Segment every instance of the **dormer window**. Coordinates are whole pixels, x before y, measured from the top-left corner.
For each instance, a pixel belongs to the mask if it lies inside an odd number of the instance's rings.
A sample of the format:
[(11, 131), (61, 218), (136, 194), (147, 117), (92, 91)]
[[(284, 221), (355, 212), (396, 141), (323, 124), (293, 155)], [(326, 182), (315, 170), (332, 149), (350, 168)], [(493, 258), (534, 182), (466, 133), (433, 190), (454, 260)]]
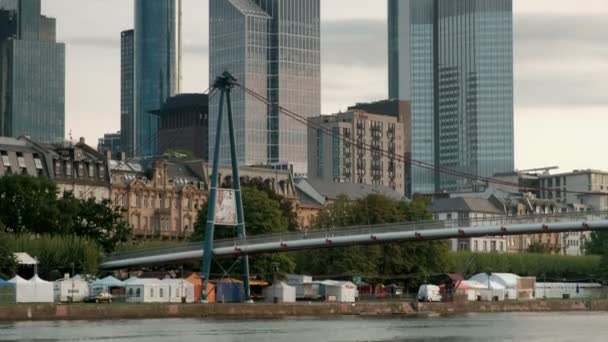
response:
[(18, 152), (17, 155), (18, 164), (19, 168), (24, 168), (28, 167), (26, 165), (25, 159), (23, 155), (23, 153)]
[(70, 161), (66, 161), (65, 164), (65, 172), (66, 176), (71, 177), (72, 175), (72, 163)]
[(37, 170), (42, 170), (43, 168), (42, 162), (40, 158), (36, 153), (34, 156), (34, 160), (35, 166)]
[(10, 167), (11, 165), (10, 160), (6, 151), (2, 151), (1, 154), (2, 162), (4, 167)]

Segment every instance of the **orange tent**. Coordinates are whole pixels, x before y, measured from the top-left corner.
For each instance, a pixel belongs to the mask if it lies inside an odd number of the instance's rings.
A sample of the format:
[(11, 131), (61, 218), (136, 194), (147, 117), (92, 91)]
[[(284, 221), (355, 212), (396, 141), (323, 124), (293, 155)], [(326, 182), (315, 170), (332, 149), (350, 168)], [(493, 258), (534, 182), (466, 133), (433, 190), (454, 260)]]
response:
[[(188, 277), (184, 279), (194, 285), (195, 293), (195, 301), (196, 303), (200, 302), (201, 296), (202, 284), (202, 280), (197, 274), (193, 273)], [(208, 281), (207, 288), (207, 299), (208, 303), (215, 303), (215, 285)]]

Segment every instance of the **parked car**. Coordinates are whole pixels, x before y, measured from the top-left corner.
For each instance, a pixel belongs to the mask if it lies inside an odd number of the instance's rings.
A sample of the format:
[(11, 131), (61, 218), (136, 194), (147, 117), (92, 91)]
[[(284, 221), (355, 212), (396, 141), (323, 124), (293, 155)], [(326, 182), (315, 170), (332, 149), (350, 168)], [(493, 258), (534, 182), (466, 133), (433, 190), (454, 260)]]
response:
[(112, 303), (113, 296), (110, 294), (106, 292), (104, 292), (94, 296), (88, 297), (85, 301), (85, 302), (104, 303)]
[(441, 302), (442, 298), (439, 287), (435, 285), (431, 285), (425, 284), (420, 286), (417, 296), (418, 301), (423, 302)]

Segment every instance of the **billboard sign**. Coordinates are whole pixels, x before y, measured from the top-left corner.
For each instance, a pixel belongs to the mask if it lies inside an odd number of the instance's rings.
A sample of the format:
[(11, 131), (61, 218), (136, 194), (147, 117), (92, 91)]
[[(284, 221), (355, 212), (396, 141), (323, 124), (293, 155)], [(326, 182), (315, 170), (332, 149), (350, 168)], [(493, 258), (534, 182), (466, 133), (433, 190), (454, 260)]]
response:
[(230, 189), (217, 189), (216, 205), (215, 210), (215, 218), (214, 223), (217, 225), (222, 225), (235, 226), (238, 224), (236, 206), (236, 196), (234, 190)]

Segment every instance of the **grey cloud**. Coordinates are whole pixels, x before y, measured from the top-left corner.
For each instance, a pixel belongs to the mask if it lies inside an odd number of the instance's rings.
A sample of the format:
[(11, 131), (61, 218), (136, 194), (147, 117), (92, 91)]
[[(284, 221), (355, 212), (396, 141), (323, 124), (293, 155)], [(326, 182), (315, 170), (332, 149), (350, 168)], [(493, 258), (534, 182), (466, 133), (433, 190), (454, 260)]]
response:
[(356, 65), (374, 67), (385, 67), (387, 63), (387, 30), (386, 21), (382, 20), (336, 20), (330, 21), (322, 22), (322, 56), (324, 64)]
[(515, 96), (517, 105), (534, 107), (545, 106), (576, 106), (580, 107), (608, 105), (604, 84), (608, 79), (608, 40), (605, 33), (608, 29), (608, 22), (601, 16), (571, 16), (523, 15), (515, 18)]

